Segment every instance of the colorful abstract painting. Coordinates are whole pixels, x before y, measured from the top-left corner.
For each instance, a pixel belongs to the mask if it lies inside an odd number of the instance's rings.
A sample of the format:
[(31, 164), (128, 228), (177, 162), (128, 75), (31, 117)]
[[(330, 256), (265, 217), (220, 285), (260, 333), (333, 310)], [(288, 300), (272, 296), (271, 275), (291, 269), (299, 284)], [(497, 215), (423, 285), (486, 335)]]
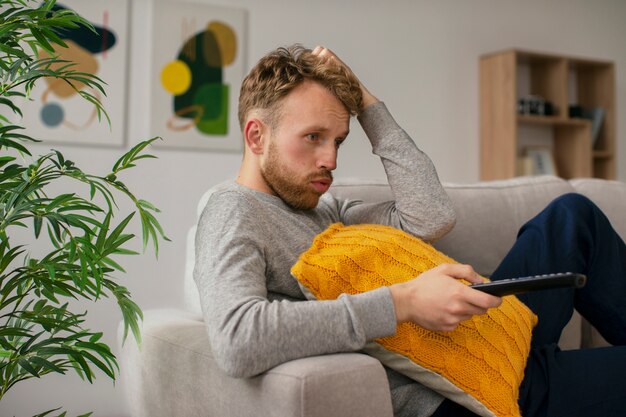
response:
[(164, 139), (158, 146), (207, 149), (222, 151), (240, 151), (243, 147), (237, 119), (237, 100), (239, 87), (243, 74), (243, 48), (245, 24), (245, 12), (240, 9), (174, 1), (161, 1), (154, 2), (153, 37), (152, 41), (151, 122), (151, 135), (160, 136)]
[[(94, 74), (105, 82), (106, 97), (99, 91), (77, 83), (75, 89), (62, 80), (47, 78), (39, 82), (31, 92), (31, 100), (25, 103), (23, 108), (24, 112), (23, 123), (29, 135), (47, 142), (56, 142), (86, 145), (108, 145), (119, 146), (124, 144), (126, 125), (126, 108), (129, 4), (127, 0), (94, 1), (90, 0), (61, 0), (53, 7), (57, 10), (70, 9), (87, 19), (95, 27), (95, 32), (85, 27), (64, 29), (57, 34), (67, 44), (67, 48), (57, 47), (55, 51), (60, 58), (74, 63), (73, 70)], [(80, 90), (90, 93), (101, 101), (111, 121), (110, 126), (104, 116), (99, 121), (96, 108), (79, 96)], [(41, 51), (42, 57), (46, 58), (46, 53)]]

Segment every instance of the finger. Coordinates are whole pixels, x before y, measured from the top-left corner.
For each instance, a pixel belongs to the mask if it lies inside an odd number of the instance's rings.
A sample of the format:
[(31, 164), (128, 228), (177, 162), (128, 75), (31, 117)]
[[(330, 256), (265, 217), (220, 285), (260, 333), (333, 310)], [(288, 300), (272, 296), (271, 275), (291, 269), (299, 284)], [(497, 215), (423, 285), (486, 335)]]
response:
[(478, 316), (483, 314), (485, 313), (474, 313), (476, 314), (471, 314), (460, 316), (459, 315), (458, 320), (459, 324), (464, 321), (472, 319), (474, 316)]
[(462, 296), (456, 303), (454, 302), (449, 303), (447, 307), (447, 311), (452, 318), (453, 316), (456, 320), (461, 321), (471, 318), (473, 316), (485, 314), (491, 307), (490, 303), (486, 304), (473, 300), (471, 296), (473, 295), (470, 291), (466, 296)]
[(502, 302), (502, 298), (489, 294), (467, 287), (467, 289), (472, 292), (468, 296), (467, 301), (474, 306), (485, 310), (486, 313), (486, 310), (500, 306)]
[(324, 47), (320, 45), (318, 45), (313, 49), (312, 54), (317, 55), (319, 55), (324, 49)]
[(455, 325), (443, 325), (436, 329), (432, 329), (436, 331), (447, 332), (451, 332), (455, 330), (458, 326), (458, 324), (453, 324)]
[(329, 49), (324, 47), (320, 47), (320, 49), (316, 55), (320, 58), (326, 62), (329, 62), (335, 65), (341, 65), (343, 64), (341, 60), (334, 54), (334, 52)]
[(325, 60), (331, 60), (334, 58), (334, 54), (329, 49), (322, 46), (319, 46), (314, 49), (313, 54)]
[(468, 304), (466, 307), (465, 311), (466, 315), (470, 316), (466, 318), (470, 318), (473, 316), (479, 316), (484, 314), (488, 312), (489, 308), (486, 308), (482, 306), (478, 306), (473, 304)]
[(465, 264), (443, 264), (442, 267), (443, 268), (442, 272), (456, 279), (464, 279), (472, 283), (479, 283), (483, 282), (483, 278), (469, 265)]

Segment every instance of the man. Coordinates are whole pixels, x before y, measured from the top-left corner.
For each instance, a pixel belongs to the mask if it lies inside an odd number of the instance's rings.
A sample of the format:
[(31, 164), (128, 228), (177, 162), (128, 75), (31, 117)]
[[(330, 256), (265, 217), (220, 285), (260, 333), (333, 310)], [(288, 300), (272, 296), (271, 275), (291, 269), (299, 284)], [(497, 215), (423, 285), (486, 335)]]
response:
[[(431, 242), (452, 229), (455, 214), (430, 160), (392, 119), (385, 106), (364, 87), (348, 67), (329, 50), (318, 46), (313, 51), (296, 46), (276, 50), (261, 59), (242, 83), (239, 117), (246, 148), (237, 181), (216, 187), (201, 218), (198, 228), (195, 277), (215, 358), (228, 374), (238, 377), (250, 377), (291, 359), (328, 353), (360, 350), (369, 340), (394, 334), (398, 322), (411, 321), (430, 330), (451, 331), (462, 321), (500, 305), (502, 299), (474, 290), (459, 282), (459, 278), (474, 282), (482, 281), (469, 265), (442, 265), (422, 274), (419, 279), (353, 296), (345, 295), (334, 301), (306, 301), (290, 271), (298, 256), (309, 247), (315, 236), (337, 221), (345, 224), (378, 223), (396, 227)], [(529, 225), (495, 275), (494, 279), (567, 270), (587, 272), (594, 287), (604, 285), (602, 276), (626, 272), (626, 249), (594, 205), (580, 197), (570, 196), (557, 201)], [(546, 303), (542, 296), (523, 299), (540, 317), (540, 324), (533, 338), (533, 351), (521, 393), (522, 409), (530, 415), (542, 415), (563, 393), (549, 385), (562, 380), (576, 380), (569, 374), (551, 376), (560, 365), (556, 341), (574, 306), (595, 302), (573, 293)], [(373, 152), (381, 159), (396, 200), (377, 205), (338, 200), (327, 194), (336, 165), (338, 149), (349, 133), (350, 114), (356, 114), (371, 143)], [(396, 416), (474, 415), (429, 389), (393, 371), (387, 370)], [(570, 261), (561, 263), (550, 243), (562, 225), (573, 230), (589, 219), (599, 224), (595, 230), (558, 248), (577, 255), (580, 242), (602, 241), (602, 245)], [(610, 311), (615, 323), (606, 332), (613, 343), (622, 344), (626, 341), (626, 311)], [(626, 383), (617, 387), (598, 386), (611, 392), (601, 399), (592, 393), (593, 403), (609, 398), (626, 399)], [(588, 361), (603, 370), (615, 365), (596, 354)], [(609, 281), (616, 293), (626, 297), (626, 278), (616, 284)], [(607, 248), (614, 249), (610, 255), (595, 255)], [(614, 356), (626, 356), (624, 350), (612, 350)], [(587, 308), (589, 316), (607, 317)], [(546, 256), (537, 256), (531, 248), (540, 249)], [(541, 316), (555, 316), (555, 320), (541, 320)], [(614, 268), (613, 274), (606, 274), (607, 268)], [(589, 218), (581, 221), (581, 212)]]

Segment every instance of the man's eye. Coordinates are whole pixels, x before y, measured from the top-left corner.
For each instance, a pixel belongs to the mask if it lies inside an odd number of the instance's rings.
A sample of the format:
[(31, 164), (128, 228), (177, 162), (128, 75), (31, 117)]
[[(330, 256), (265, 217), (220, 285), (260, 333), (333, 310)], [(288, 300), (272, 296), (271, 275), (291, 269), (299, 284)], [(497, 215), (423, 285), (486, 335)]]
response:
[(310, 141), (315, 141), (319, 139), (319, 135), (315, 133), (312, 133), (307, 135), (307, 139), (312, 140)]

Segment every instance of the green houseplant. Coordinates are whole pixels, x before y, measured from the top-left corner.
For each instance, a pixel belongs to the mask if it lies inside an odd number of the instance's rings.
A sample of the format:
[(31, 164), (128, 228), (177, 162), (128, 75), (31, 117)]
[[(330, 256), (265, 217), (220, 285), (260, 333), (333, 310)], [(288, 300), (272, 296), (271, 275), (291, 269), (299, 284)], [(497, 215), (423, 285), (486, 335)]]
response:
[[(124, 272), (118, 257), (138, 253), (129, 248), (135, 236), (128, 231), (135, 216), (141, 224), (144, 251), (151, 241), (158, 254), (158, 242), (166, 237), (154, 215), (158, 210), (152, 204), (137, 197), (120, 179), (124, 171), (134, 166), (138, 160), (153, 157), (144, 151), (154, 139), (140, 143), (123, 155), (105, 175), (96, 175), (85, 172), (58, 151), (34, 157), (28, 147), (37, 139), (28, 136), (28, 130), (10, 121), (16, 115), (21, 115), (20, 100), (29, 99), (29, 93), (35, 82), (45, 77), (53, 77), (68, 83), (86, 100), (96, 107), (99, 115), (109, 119), (100, 102), (92, 95), (76, 86), (85, 85), (104, 93), (103, 81), (93, 75), (74, 71), (71, 62), (61, 61), (54, 51), (65, 46), (57, 31), (82, 25), (93, 29), (88, 22), (71, 11), (52, 9), (56, 1), (0, 0), (0, 402), (9, 389), (19, 382), (53, 373), (72, 371), (91, 383), (98, 369), (112, 379), (116, 378), (118, 364), (109, 346), (100, 339), (103, 334), (86, 328), (87, 312), (75, 311), (73, 300), (115, 300), (121, 312), (126, 336), (130, 330), (139, 341), (140, 308), (131, 300), (128, 290), (118, 282), (116, 275)], [(120, 196), (130, 199), (133, 208), (130, 213), (122, 213), (115, 202)], [(50, 186), (61, 182), (54, 189), (70, 189), (76, 192), (53, 193)], [(30, 243), (36, 241), (38, 247), (44, 245), (46, 250), (33, 253)], [(18, 241), (26, 229), (31, 241)], [(54, 409), (39, 415), (48, 415), (59, 410)]]

